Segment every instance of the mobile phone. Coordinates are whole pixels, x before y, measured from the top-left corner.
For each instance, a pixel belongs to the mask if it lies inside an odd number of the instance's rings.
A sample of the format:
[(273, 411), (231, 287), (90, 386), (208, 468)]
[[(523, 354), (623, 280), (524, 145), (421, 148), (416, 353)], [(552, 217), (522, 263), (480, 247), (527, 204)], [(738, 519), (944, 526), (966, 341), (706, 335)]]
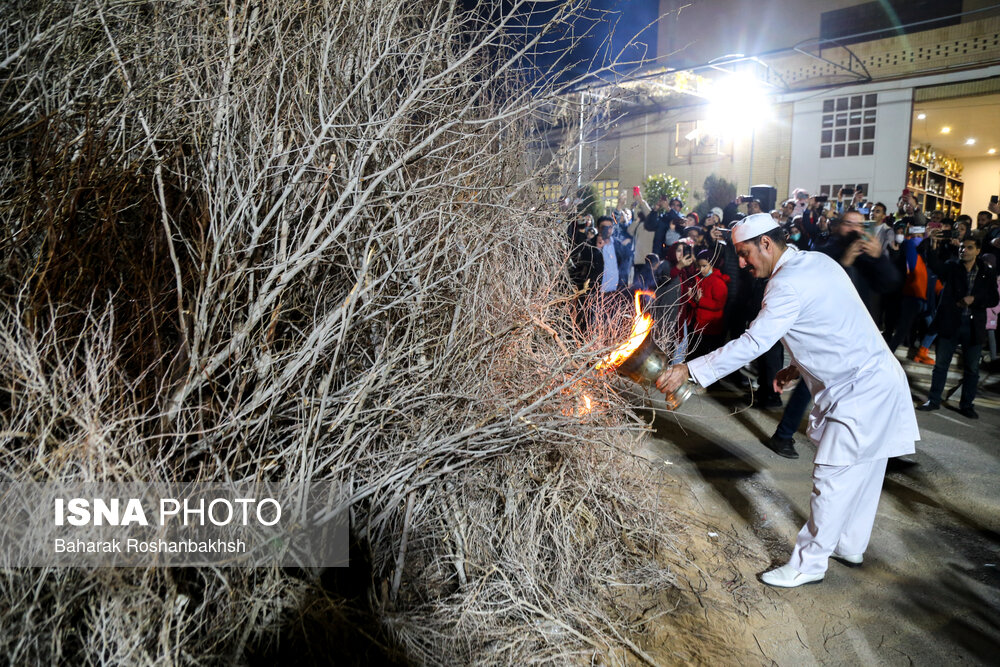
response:
[(990, 200), (990, 204), (994, 204), (998, 203), (999, 200), (1000, 202), (1000, 196), (996, 195), (992, 195)]
[(853, 196), (855, 192), (855, 188), (848, 188), (844, 187), (841, 192), (845, 196)]
[(824, 203), (828, 201), (828, 196), (826, 195), (818, 195), (814, 197), (814, 201), (818, 203)]
[(640, 196), (640, 187), (638, 186), (634, 186), (633, 189), (633, 197), (637, 197), (636, 198)]
[(750, 195), (742, 195), (738, 197), (738, 203), (743, 204), (751, 202), (754, 200), (754, 197)]

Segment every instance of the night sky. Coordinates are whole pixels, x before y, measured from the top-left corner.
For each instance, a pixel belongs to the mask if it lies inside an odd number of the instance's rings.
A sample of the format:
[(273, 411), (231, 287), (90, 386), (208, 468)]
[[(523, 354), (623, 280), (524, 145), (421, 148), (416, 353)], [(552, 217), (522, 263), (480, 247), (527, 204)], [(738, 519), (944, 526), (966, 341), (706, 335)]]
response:
[[(608, 64), (617, 55), (621, 65), (614, 67), (614, 73), (623, 74), (637, 69), (639, 60), (654, 58), (656, 51), (656, 26), (659, 4), (658, 0), (592, 0), (588, 9), (572, 22), (557, 24), (553, 32), (526, 60), (524, 67), (530, 73), (530, 78), (538, 84), (553, 80), (564, 83), (582, 75), (595, 72)], [(512, 41), (531, 39), (546, 26), (554, 24), (560, 2), (527, 2), (519, 11), (515, 26), (507, 34)], [(466, 8), (483, 7), (483, 3), (472, 0), (462, 0)], [(507, 11), (517, 3), (505, 0), (499, 4)], [(586, 34), (572, 49), (573, 38)], [(495, 22), (499, 14), (495, 12), (487, 20)], [(610, 79), (615, 75), (605, 74), (599, 78)]]

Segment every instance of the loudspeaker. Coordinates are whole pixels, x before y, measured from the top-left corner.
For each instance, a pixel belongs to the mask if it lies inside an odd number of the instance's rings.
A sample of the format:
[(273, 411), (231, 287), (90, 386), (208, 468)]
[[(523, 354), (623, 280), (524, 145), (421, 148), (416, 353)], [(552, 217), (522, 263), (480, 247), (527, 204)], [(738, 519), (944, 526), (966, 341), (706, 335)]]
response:
[(776, 208), (777, 191), (775, 187), (768, 185), (759, 185), (750, 187), (750, 195), (760, 201), (761, 211), (767, 213)]

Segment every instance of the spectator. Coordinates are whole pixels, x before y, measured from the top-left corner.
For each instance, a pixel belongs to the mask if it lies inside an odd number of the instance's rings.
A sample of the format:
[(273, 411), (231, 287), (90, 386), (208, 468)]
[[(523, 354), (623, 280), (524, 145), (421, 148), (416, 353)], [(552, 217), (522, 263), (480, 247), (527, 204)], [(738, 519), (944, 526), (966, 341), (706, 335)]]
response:
[(569, 269), (570, 277), (574, 287), (578, 290), (588, 291), (597, 284), (597, 280), (603, 272), (603, 260), (595, 245), (591, 243), (588, 237), (588, 226), (586, 218), (580, 216), (571, 226)]
[(728, 277), (713, 267), (710, 250), (704, 249), (697, 254), (698, 275), (696, 279), (693, 296), (694, 306), (694, 332), (701, 336), (698, 343), (690, 358), (697, 358), (720, 347), (723, 341), (724, 327), (724, 312), (728, 291)]
[(901, 277), (887, 255), (883, 253), (879, 240), (873, 235), (863, 233), (864, 216), (858, 211), (848, 211), (834, 226), (835, 230), (828, 245), (820, 250), (839, 263), (843, 267), (869, 312), (875, 319), (875, 295), (893, 291), (901, 284)]
[[(981, 245), (979, 239), (969, 238), (962, 242), (959, 260), (951, 260), (943, 265), (938, 264), (936, 253), (927, 254), (931, 266), (944, 280), (941, 303), (934, 320), (938, 333), (937, 356), (928, 400), (917, 408), (922, 411), (939, 410), (948, 368), (956, 348), (961, 345), (963, 349), (964, 372), (959, 413), (970, 419), (977, 419), (978, 415), (973, 406), (978, 382), (980, 357), (986, 337), (986, 309), (998, 306), (997, 275), (988, 265), (977, 261), (980, 255)], [(940, 235), (936, 234), (930, 240), (932, 247), (939, 243)]]
[(873, 232), (879, 241), (883, 251), (887, 250), (894, 236), (893, 219), (887, 215), (887, 209), (884, 203), (879, 202), (872, 205), (870, 209), (870, 217), (873, 224)]
[(706, 248), (704, 229), (698, 225), (691, 225), (683, 229), (684, 239), (691, 241), (695, 254), (699, 251)]
[(650, 210), (640, 194), (637, 201), (644, 215), (633, 222), (628, 232), (634, 239), (634, 256), (644, 256), (650, 252), (654, 252), (664, 259), (668, 248), (673, 245), (680, 236), (672, 227), (672, 223), (676, 220), (683, 220), (678, 212), (680, 199), (671, 200), (667, 195), (661, 195), (654, 210)]
[(793, 193), (794, 206), (791, 215), (792, 218), (803, 215), (810, 204), (810, 199), (812, 199), (806, 190), (801, 188), (796, 188)]
[(992, 225), (993, 219), (992, 211), (986, 210), (984, 211), (980, 211), (977, 215), (976, 229), (982, 233)]
[[(986, 330), (989, 353), (989, 369), (994, 370), (998, 363), (996, 334), (998, 319), (1000, 315), (1000, 304), (987, 309), (987, 315)], [(981, 252), (980, 261), (992, 268), (994, 272), (997, 272), (996, 256), (992, 255), (982, 254)], [(998, 277), (998, 293), (1000, 293), (1000, 277)]]
[[(940, 283), (928, 272), (925, 254), (928, 246), (923, 237), (926, 231), (925, 226), (911, 225), (908, 229), (908, 236), (901, 247), (905, 257), (906, 273), (904, 279), (899, 321), (888, 343), (889, 349), (893, 352), (910, 334), (917, 317), (921, 316), (929, 324), (933, 314), (932, 309), (933, 299), (928, 299), (941, 290)], [(920, 345), (912, 358), (917, 362), (932, 365), (934, 362), (926, 345)]]
[[(902, 298), (902, 280), (897, 288), (883, 295), (880, 300), (879, 317), (876, 321), (887, 341), (892, 337), (898, 322), (900, 313), (900, 305)], [(909, 222), (913, 218), (905, 218), (893, 224), (893, 235), (886, 251), (890, 261), (900, 277), (904, 278), (906, 274), (906, 258), (902, 246), (905, 241)]]
[(977, 217), (977, 230), (979, 231), (982, 244), (982, 254), (990, 255), (1000, 261), (1000, 223), (993, 218), (993, 213), (1000, 213), (1000, 203), (991, 202), (989, 205), (989, 210), (980, 212)]
[(747, 208), (747, 216), (761, 212), (760, 200), (753, 198), (749, 198), (744, 201), (742, 197), (737, 197), (737, 199), (727, 204), (724, 210), (722, 219), (724, 224), (729, 225), (733, 222), (741, 218), (738, 207), (742, 204), (746, 204)]
[(615, 292), (621, 287), (619, 278), (618, 265), (618, 257), (613, 236), (614, 220), (609, 216), (603, 216), (598, 219), (598, 235), (596, 241), (596, 246), (601, 253), (603, 267), (600, 292), (605, 293)]
[[(712, 207), (706, 219), (705, 224), (706, 228), (712, 226), (721, 225), (723, 220), (723, 212), (721, 208), (717, 207)], [(714, 222), (709, 223), (714, 219)]]
[(782, 224), (790, 223), (795, 215), (794, 210), (795, 212), (796, 203), (794, 199), (789, 199), (781, 204), (781, 218), (780, 220)]
[(693, 292), (697, 270), (691, 244), (682, 240), (673, 245), (671, 249), (674, 260), (674, 265), (670, 273), (671, 281), (677, 285), (678, 309), (675, 333), (675, 339), (678, 343), (673, 358), (679, 362), (683, 361), (688, 350), (689, 338), (694, 320)]
[(621, 190), (616, 207), (610, 214), (614, 222), (612, 237), (615, 243), (617, 255), (619, 259), (618, 265), (619, 281), (622, 286), (629, 284), (634, 260), (634, 246), (633, 239), (628, 230), (632, 222), (633, 212), (627, 205), (626, 192)]
[[(655, 292), (660, 284), (670, 279), (669, 276), (670, 264), (662, 259), (654, 253), (650, 253), (646, 256), (644, 264), (639, 269), (635, 271), (635, 277), (633, 283), (633, 288), (637, 290)], [(666, 275), (663, 274), (666, 269)]]
[(808, 250), (809, 248), (808, 242), (803, 235), (799, 223), (792, 222), (788, 227), (788, 243), (794, 246), (800, 250)]

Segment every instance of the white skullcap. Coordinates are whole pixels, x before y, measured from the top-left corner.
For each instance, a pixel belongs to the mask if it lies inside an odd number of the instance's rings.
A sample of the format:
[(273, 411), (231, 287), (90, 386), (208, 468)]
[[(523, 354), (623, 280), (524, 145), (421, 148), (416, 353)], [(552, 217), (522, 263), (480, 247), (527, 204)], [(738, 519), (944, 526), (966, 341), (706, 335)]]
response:
[(750, 215), (735, 223), (732, 228), (732, 239), (734, 243), (740, 243), (754, 238), (779, 227), (778, 222), (772, 217), (770, 213), (758, 213)]

